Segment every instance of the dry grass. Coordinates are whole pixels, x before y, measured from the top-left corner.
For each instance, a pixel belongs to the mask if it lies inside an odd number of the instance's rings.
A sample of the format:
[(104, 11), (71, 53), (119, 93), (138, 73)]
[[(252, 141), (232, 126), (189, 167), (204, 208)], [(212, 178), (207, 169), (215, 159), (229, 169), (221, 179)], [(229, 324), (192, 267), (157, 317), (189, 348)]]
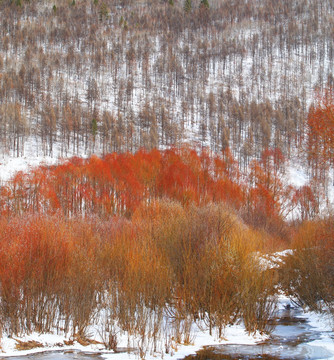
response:
[(102, 345), (104, 343), (94, 340), (95, 339), (91, 339), (86, 336), (78, 334), (74, 334), (73, 336), (73, 340), (78, 342), (80, 345), (84, 346), (88, 346), (94, 344), (100, 344)]
[(18, 350), (30, 350), (36, 348), (40, 348), (44, 347), (42, 343), (33, 340), (27, 341), (26, 342), (18, 340), (19, 339), (13, 339), (18, 343), (15, 345), (15, 349)]

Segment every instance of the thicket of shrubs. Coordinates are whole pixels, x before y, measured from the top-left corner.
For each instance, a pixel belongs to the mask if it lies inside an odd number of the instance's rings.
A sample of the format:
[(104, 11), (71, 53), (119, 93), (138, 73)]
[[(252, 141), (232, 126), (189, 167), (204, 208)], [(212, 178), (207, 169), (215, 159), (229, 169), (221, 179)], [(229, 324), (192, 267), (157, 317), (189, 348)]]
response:
[(186, 145), (178, 149), (174, 148), (163, 151), (153, 150), (149, 152), (142, 150), (135, 153), (109, 154), (102, 158), (93, 155), (90, 159), (73, 158), (60, 165), (48, 167), (42, 166), (27, 173), (18, 172), (12, 180), (0, 186), (0, 213), (4, 216), (21, 215), (26, 213), (61, 214), (66, 217), (96, 215), (102, 218), (118, 215), (130, 217), (142, 202), (148, 202), (165, 197), (177, 201), (186, 206), (193, 203), (198, 205), (223, 202), (235, 209), (246, 223), (279, 236), (285, 236), (284, 217), (298, 205), (306, 218), (318, 211), (318, 205), (315, 199), (317, 191), (307, 186), (300, 190), (286, 185), (284, 179), (284, 158), (279, 149), (266, 149), (259, 160), (253, 160), (250, 165), (250, 171), (247, 178), (240, 173), (238, 164), (228, 149), (219, 155), (214, 155), (205, 150), (199, 153)]
[[(292, 239), (293, 253), (279, 270), (281, 286), (287, 293), (312, 309), (321, 310), (323, 304), (333, 310), (333, 247), (334, 230), (333, 219), (304, 221), (298, 228), (284, 221), (282, 201), (292, 194), (299, 195), (293, 188), (283, 186), (280, 175), (282, 161), (277, 150), (267, 150), (261, 160), (252, 164), (251, 184), (246, 184), (238, 172), (232, 157), (228, 152), (221, 157), (213, 157), (205, 152), (199, 155), (188, 147), (177, 150), (142, 152), (134, 154), (112, 154), (102, 159), (95, 157), (85, 160), (75, 158), (63, 165), (37, 168), (28, 174), (18, 173), (10, 182), (0, 188), (0, 312), (0, 331), (15, 335), (37, 331), (43, 333), (53, 331), (74, 336), (86, 337), (89, 325), (97, 325), (106, 348), (116, 349), (119, 332), (126, 332), (144, 356), (147, 350), (166, 352), (171, 351), (172, 340), (178, 343), (191, 343), (191, 328), (194, 321), (222, 337), (226, 326), (242, 319), (249, 333), (269, 331), (268, 320), (272, 318), (276, 303), (277, 272), (264, 269), (259, 260), (261, 252), (275, 251)], [(305, 215), (312, 203), (303, 196)]]
[(152, 346), (156, 349), (162, 339), (166, 339), (166, 350), (172, 337), (179, 342), (190, 342), (190, 327), (194, 321), (205, 322), (211, 331), (217, 330), (222, 337), (225, 326), (243, 318), (247, 330), (251, 333), (266, 330), (266, 322), (274, 310), (273, 280), (270, 274), (262, 271), (254, 254), (263, 247), (263, 239), (254, 231), (244, 225), (232, 210), (221, 204), (183, 207), (180, 203), (167, 200), (161, 200), (139, 206), (131, 220), (115, 217), (105, 221), (95, 217), (90, 218), (34, 215), (27, 217), (2, 218), (0, 222), (0, 271), (1, 293), (0, 299), (2, 331), (16, 335), (31, 331), (46, 332), (56, 329), (60, 332), (84, 335), (88, 325), (103, 321), (105, 343), (110, 347), (117, 346), (117, 330), (127, 331), (131, 335), (138, 335), (142, 342), (141, 347)]
[(292, 244), (293, 252), (285, 260), (285, 264), (281, 271), (282, 285), (285, 291), (295, 299), (299, 305), (308, 307), (313, 310), (318, 311), (329, 310), (334, 316), (334, 218), (333, 215), (326, 218), (302, 223), (294, 236)]

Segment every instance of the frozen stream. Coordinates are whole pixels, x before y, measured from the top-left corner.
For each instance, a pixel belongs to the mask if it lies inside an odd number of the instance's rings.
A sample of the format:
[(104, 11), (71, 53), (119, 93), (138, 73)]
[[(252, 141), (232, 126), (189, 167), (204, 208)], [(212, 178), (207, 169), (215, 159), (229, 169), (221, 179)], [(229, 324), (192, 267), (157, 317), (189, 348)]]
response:
[(297, 360), (308, 359), (333, 359), (333, 353), (327, 349), (325, 345), (321, 346), (321, 340), (325, 337), (333, 339), (333, 332), (321, 330), (313, 327), (300, 309), (290, 308), (292, 309), (281, 309), (277, 315), (276, 326), (271, 335), (268, 341), (254, 345), (239, 345), (231, 344), (212, 346), (206, 347), (195, 355), (186, 357), (185, 360), (209, 360), (238, 359), (242, 360), (263, 359), (293, 359)]

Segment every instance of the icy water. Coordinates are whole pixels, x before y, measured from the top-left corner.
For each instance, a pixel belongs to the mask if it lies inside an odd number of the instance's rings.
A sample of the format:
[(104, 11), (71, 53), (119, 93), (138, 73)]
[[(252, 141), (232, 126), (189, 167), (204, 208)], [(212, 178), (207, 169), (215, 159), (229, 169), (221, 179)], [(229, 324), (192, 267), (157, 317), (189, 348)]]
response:
[(100, 360), (102, 359), (98, 353), (88, 353), (80, 351), (70, 350), (66, 351), (53, 351), (47, 352), (49, 351), (22, 356), (17, 356), (8, 358), (4, 357), (0, 357), (0, 359), (13, 360)]
[(277, 324), (271, 335), (270, 340), (256, 345), (238, 345), (228, 344), (230, 345), (208, 346), (198, 352), (197, 355), (188, 356), (183, 360), (251, 360), (256, 359), (279, 360), (302, 360), (307, 359), (318, 360), (332, 358), (333, 354), (320, 346), (312, 346), (309, 342), (320, 338), (321, 333), (310, 326), (305, 318), (301, 317), (301, 311), (293, 308), (288, 310), (281, 310), (278, 314), (277, 320), (274, 322)]

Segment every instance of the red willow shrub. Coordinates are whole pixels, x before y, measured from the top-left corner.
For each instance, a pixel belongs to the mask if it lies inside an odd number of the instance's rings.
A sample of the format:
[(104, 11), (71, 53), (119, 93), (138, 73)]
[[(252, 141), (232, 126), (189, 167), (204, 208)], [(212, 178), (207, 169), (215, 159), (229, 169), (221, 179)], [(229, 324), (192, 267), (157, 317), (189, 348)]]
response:
[(306, 151), (312, 175), (316, 181), (320, 183), (327, 180), (325, 175), (329, 168), (333, 169), (334, 165), (334, 159), (333, 155), (334, 145), (334, 88), (327, 88), (322, 94), (318, 94), (318, 100), (316, 104), (310, 108), (306, 124)]
[(163, 198), (179, 201), (182, 205), (216, 203), (223, 202), (240, 212), (246, 221), (256, 226), (261, 226), (269, 219), (282, 219), (287, 204), (291, 204), (293, 190), (282, 183), (280, 170), (283, 166), (284, 160), (278, 149), (264, 151), (261, 161), (253, 161), (250, 174), (247, 178), (240, 176), (238, 165), (228, 150), (221, 155), (211, 155), (204, 150), (199, 154), (187, 147), (179, 149), (172, 149), (163, 151), (153, 150), (149, 152), (142, 150), (136, 153), (110, 154), (102, 158), (94, 156), (88, 159), (73, 158), (60, 165), (52, 166), (41, 166), (26, 174), (18, 172), (7, 185), (0, 188), (0, 210), (2, 215), (21, 215), (27, 212), (50, 214), (61, 213), (66, 216), (87, 216), (92, 214), (105, 218), (116, 215), (130, 217), (141, 203)]
[(60, 211), (66, 216), (94, 214), (105, 217), (116, 214), (130, 216), (141, 202), (165, 197), (179, 201), (183, 204), (194, 202), (195, 204), (224, 201), (232, 203), (237, 208), (242, 205), (246, 189), (241, 183), (236, 164), (230, 155), (212, 157), (204, 151), (199, 155), (193, 150), (183, 148), (163, 151), (153, 150), (149, 152), (142, 150), (136, 153), (110, 154), (102, 158), (94, 156), (88, 159), (73, 158), (60, 165), (48, 167), (42, 166), (32, 171), (28, 174), (18, 173), (2, 190), (0, 196), (0, 206), (3, 214), (21, 214), (26, 212), (54, 214)]
[(292, 248), (294, 249), (293, 253), (286, 257), (284, 265), (281, 270), (282, 285), (287, 294), (291, 295), (298, 301), (300, 305), (307, 306), (313, 310), (320, 311), (325, 307), (330, 310), (332, 317), (334, 314), (334, 274), (333, 270), (334, 266), (334, 218), (333, 215), (323, 219), (316, 219), (309, 221), (304, 221), (299, 227), (293, 237)]
[[(84, 336), (88, 325), (94, 323), (99, 310), (103, 310), (104, 329), (117, 326), (131, 334), (157, 339), (163, 328), (163, 313), (168, 318), (174, 331), (174, 336), (181, 340), (184, 324), (188, 321), (204, 320), (212, 330), (217, 327), (221, 336), (225, 325), (245, 316), (247, 331), (265, 330), (265, 320), (270, 314), (273, 304), (267, 295), (273, 292), (273, 283), (260, 268), (253, 254), (262, 248), (265, 238), (244, 225), (234, 212), (222, 204), (192, 205), (185, 207), (178, 202), (160, 200), (140, 205), (131, 220), (120, 217), (105, 219), (96, 216), (67, 218), (61, 215), (30, 215), (22, 217), (4, 218), (0, 219), (0, 325), (9, 334), (37, 331), (42, 333), (54, 330)], [(266, 313), (258, 312), (264, 302)], [(244, 292), (248, 284), (252, 291)]]
[[(15, 334), (22, 332), (35, 330), (41, 332), (45, 332), (55, 328), (64, 327), (67, 331), (70, 324), (78, 331), (89, 323), (91, 312), (96, 308), (96, 292), (100, 289), (97, 265), (98, 237), (93, 230), (91, 225), (81, 220), (66, 221), (63, 217), (38, 216), (18, 217), (9, 220), (2, 218), (0, 222), (0, 257), (1, 311), (2, 323)], [(76, 306), (80, 301), (80, 307)], [(63, 319), (62, 325), (59, 319)]]

